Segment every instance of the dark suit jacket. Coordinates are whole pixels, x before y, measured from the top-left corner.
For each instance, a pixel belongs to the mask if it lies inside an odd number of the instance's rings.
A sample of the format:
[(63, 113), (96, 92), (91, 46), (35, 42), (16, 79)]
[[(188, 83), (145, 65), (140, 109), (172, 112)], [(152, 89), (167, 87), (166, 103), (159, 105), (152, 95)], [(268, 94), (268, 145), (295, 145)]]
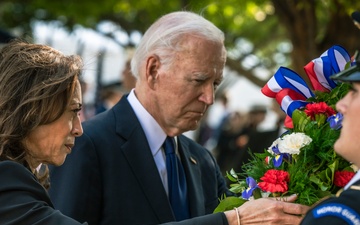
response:
[(1, 161), (0, 166), (0, 225), (30, 225), (28, 224), (37, 225), (49, 225), (53, 224), (60, 225), (80, 225), (80, 223), (60, 213), (60, 211), (54, 209), (46, 190), (41, 185), (30, 171), (18, 163), (10, 161)]
[[(144, 132), (137, 118), (125, 96), (113, 108), (83, 123), (84, 134), (76, 140), (75, 147), (62, 166), (51, 170), (51, 182), (50, 195), (56, 208), (61, 210), (65, 214), (80, 221), (86, 221), (92, 225), (98, 224), (125, 225), (158, 224), (175, 220), (165, 191)], [(211, 214), (218, 203), (219, 197), (225, 192), (229, 193), (224, 180), (211, 154), (203, 147), (184, 136), (179, 136), (179, 151), (182, 158), (187, 178), (191, 217), (201, 216), (207, 214)], [(185, 222), (185, 224), (227, 224), (223, 213)]]
[(350, 186), (350, 188), (342, 192), (339, 197), (332, 197), (327, 199), (316, 205), (313, 209), (309, 210), (301, 224), (304, 225), (316, 225), (320, 224), (333, 225), (338, 225), (359, 224), (360, 220), (360, 181), (356, 181), (354, 185)]

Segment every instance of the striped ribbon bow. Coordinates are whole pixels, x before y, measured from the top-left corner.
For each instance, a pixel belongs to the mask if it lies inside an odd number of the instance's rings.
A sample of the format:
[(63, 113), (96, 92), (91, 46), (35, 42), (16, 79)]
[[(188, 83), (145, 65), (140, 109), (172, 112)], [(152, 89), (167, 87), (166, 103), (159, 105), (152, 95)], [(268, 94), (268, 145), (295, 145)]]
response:
[[(314, 96), (313, 92), (302, 78), (295, 72), (285, 67), (280, 67), (276, 73), (270, 79), (267, 83), (261, 90), (264, 95), (276, 99), (282, 110), (287, 114), (287, 118), (285, 120), (285, 127), (291, 128), (293, 127), (291, 118), (293, 111), (299, 108), (304, 107), (308, 104), (307, 99)], [(304, 69), (311, 83), (313, 91), (317, 91), (328, 92), (338, 85), (328, 77), (343, 70), (347, 62), (351, 60), (350, 56), (346, 50), (343, 47), (335, 45), (323, 53), (320, 57), (313, 60), (306, 65)]]
[(338, 73), (344, 69), (347, 62), (351, 61), (350, 56), (346, 50), (342, 46), (335, 45), (328, 50), (323, 53), (320, 57), (313, 60), (306, 65), (304, 69), (310, 80), (312, 85), (312, 89), (320, 91), (325, 92), (331, 91), (337, 84), (332, 80), (329, 77), (334, 74)]

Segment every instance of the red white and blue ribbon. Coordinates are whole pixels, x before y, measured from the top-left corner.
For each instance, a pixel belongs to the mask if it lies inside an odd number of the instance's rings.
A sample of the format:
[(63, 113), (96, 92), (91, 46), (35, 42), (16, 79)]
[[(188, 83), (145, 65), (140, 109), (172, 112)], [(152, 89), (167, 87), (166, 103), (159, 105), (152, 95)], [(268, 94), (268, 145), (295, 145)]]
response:
[(276, 73), (274, 75), (261, 90), (263, 94), (269, 97), (274, 98), (275, 98), (278, 92), (285, 88), (289, 88), (303, 95), (304, 97), (309, 98), (315, 95), (312, 92), (308, 87), (306, 83), (297, 73), (292, 70), (285, 67), (280, 67)]
[(323, 53), (320, 57), (313, 60), (306, 65), (304, 69), (310, 80), (313, 90), (327, 92), (333, 89), (337, 85), (334, 81), (330, 79), (330, 76), (340, 72), (345, 68), (346, 63), (351, 60), (350, 56), (346, 50), (342, 47), (338, 45), (335, 45)]
[[(263, 94), (271, 98), (275, 98), (281, 107), (281, 108), (287, 115), (285, 122), (286, 127), (292, 127), (292, 122), (291, 118), (294, 110), (304, 107), (308, 104), (307, 99), (314, 96), (314, 94), (305, 81), (295, 72), (290, 69), (281, 66), (273, 76), (261, 90)], [(343, 70), (348, 62), (351, 60), (350, 56), (346, 50), (342, 46), (335, 45), (323, 53), (320, 57), (313, 60), (304, 67), (304, 69), (311, 82), (312, 87), (314, 91), (328, 92), (338, 85), (330, 79), (330, 76)]]
[(283, 111), (287, 114), (284, 124), (286, 127), (290, 128), (294, 125), (292, 125), (292, 120), (291, 118), (294, 111), (295, 110), (306, 106), (309, 102), (306, 101), (307, 98), (303, 95), (289, 88), (285, 88), (278, 92), (278, 93), (275, 98), (278, 103)]
[[(305, 81), (295, 72), (290, 69), (284, 67), (280, 67), (274, 75), (261, 90), (263, 94), (269, 97), (276, 99), (282, 110), (286, 113), (288, 117), (292, 116), (293, 111), (301, 107), (303, 107), (307, 105), (306, 99), (314, 96), (313, 92), (309, 89)], [(285, 126), (291, 127), (291, 119), (287, 117)]]
[(293, 111), (299, 108), (304, 107), (310, 102), (305, 101), (307, 98), (301, 94), (289, 88), (284, 88), (286, 89), (283, 89), (277, 94), (275, 98), (278, 103), (281, 107), (281, 108), (288, 116), (292, 117), (292, 115)]

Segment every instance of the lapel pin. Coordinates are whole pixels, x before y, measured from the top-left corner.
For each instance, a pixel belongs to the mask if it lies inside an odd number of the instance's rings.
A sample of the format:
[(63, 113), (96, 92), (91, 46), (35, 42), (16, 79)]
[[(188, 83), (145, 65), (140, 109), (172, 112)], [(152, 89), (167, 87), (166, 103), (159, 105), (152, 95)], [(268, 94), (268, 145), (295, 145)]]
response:
[(190, 161), (194, 164), (197, 164), (197, 161), (192, 157), (190, 157)]

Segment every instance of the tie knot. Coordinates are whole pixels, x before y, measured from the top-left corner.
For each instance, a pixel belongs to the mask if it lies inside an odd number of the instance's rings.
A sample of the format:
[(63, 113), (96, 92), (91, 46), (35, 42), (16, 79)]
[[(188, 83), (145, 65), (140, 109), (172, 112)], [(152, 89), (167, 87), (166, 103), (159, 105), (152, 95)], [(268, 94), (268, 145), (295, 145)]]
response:
[(165, 140), (164, 144), (163, 144), (165, 155), (171, 154), (175, 153), (175, 144), (174, 139), (175, 138), (171, 137), (168, 136)]

